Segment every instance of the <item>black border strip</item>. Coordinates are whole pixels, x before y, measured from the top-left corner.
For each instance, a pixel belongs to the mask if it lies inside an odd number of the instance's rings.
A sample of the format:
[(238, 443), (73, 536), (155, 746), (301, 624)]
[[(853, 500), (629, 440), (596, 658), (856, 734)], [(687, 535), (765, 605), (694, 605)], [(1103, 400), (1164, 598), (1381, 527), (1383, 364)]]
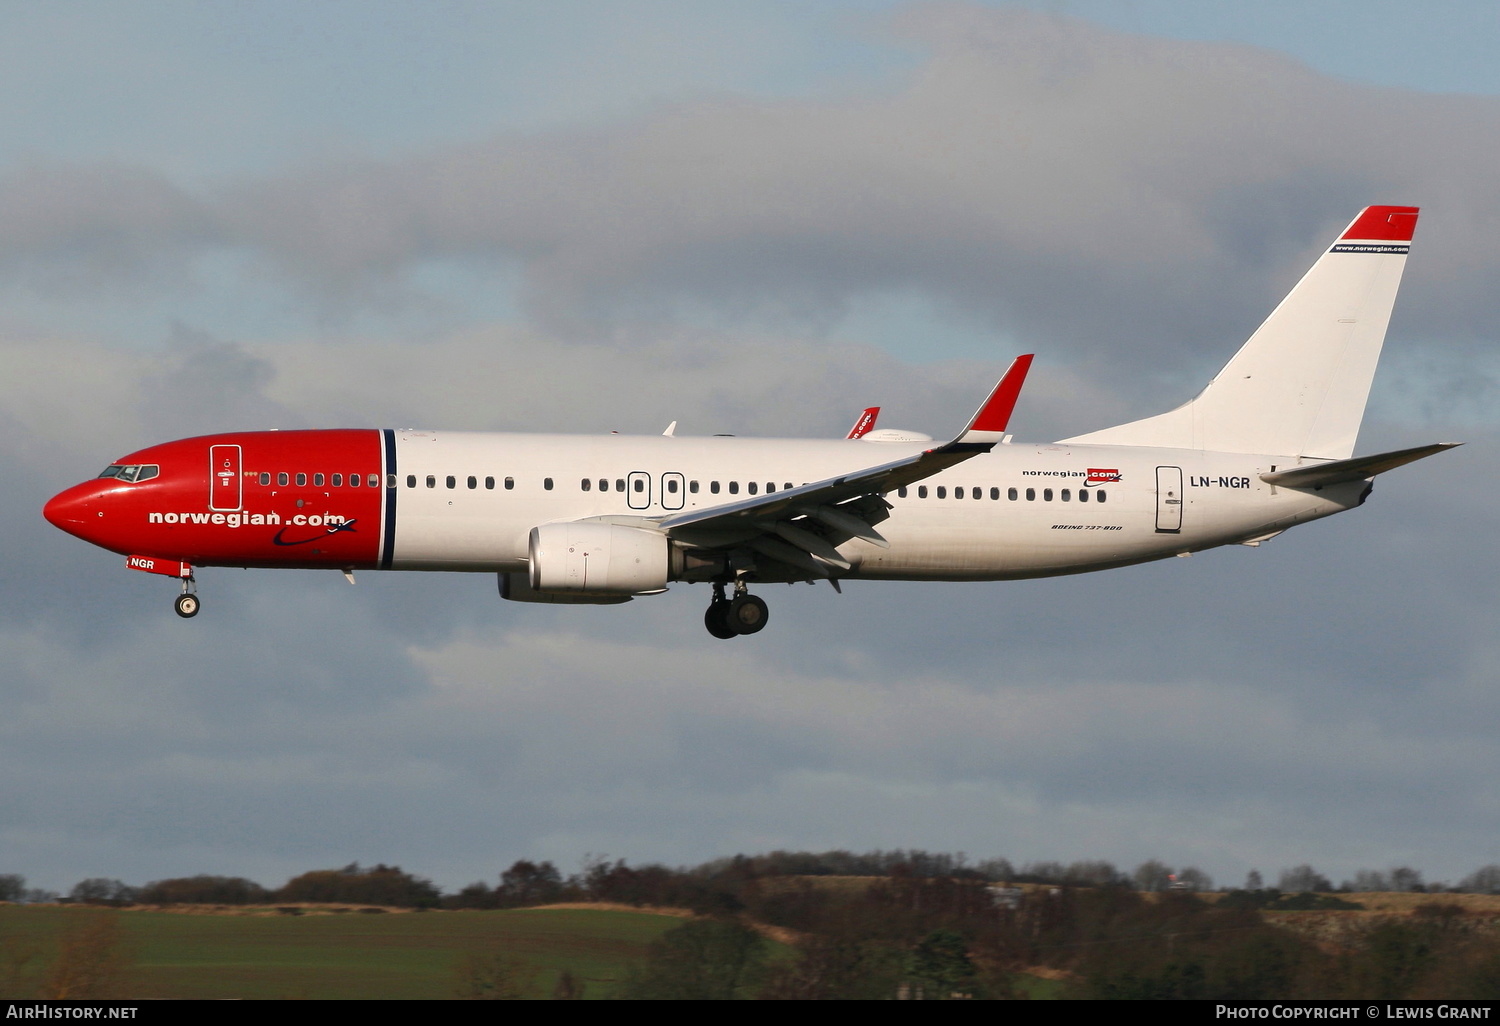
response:
[(398, 471), (397, 471), (394, 429), (382, 429), (384, 445), (384, 468), (385, 500), (383, 514), (382, 550), (379, 565), (380, 570), (390, 570), (393, 558), (396, 521)]

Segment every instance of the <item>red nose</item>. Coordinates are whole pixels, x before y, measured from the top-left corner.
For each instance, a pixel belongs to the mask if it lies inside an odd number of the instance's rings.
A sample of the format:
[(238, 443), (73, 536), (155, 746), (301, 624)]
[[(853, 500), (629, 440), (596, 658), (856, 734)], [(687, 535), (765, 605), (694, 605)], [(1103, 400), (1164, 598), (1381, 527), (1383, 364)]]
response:
[(94, 482), (86, 482), (67, 489), (55, 496), (44, 505), (43, 514), (50, 523), (62, 530), (86, 540), (93, 540), (92, 535), (98, 534), (103, 525), (102, 508), (99, 502), (98, 487)]

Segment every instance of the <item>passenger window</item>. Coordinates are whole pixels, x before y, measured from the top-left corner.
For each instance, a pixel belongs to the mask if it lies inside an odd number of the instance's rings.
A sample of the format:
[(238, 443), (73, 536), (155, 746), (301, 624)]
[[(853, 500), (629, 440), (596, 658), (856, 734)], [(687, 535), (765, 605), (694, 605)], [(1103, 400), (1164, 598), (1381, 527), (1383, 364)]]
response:
[(278, 486), (287, 486), (289, 482), (289, 475), (285, 472), (279, 472), (277, 476)]
[(1088, 490), (1080, 489), (1077, 501), (1085, 503), (1089, 501), (1089, 495)]
[[(368, 474), (367, 483), (369, 487), (374, 488), (379, 487), (379, 476), (376, 474)], [(393, 474), (387, 474), (387, 488), (396, 488), (396, 476)]]
[(485, 488), (492, 491), (495, 485), (495, 480), (493, 476), (487, 476), (485, 479)]
[(342, 487), (343, 483), (343, 479), (342, 474), (336, 473), (331, 476), (331, 483), (333, 487)]
[(738, 494), (739, 489), (739, 485), (737, 481), (730, 481), (728, 488), (730, 494)]
[(415, 488), (417, 485), (417, 480), (415, 475), (408, 475), (407, 480), (407, 488)]
[(640, 478), (636, 478), (633, 482), (633, 488), (635, 492), (640, 493), (644, 491), (644, 481)]
[(624, 492), (626, 489), (625, 479), (616, 479), (615, 484), (615, 490), (618, 492)]
[(678, 481), (674, 478), (669, 478), (667, 482), (667, 489), (669, 493), (675, 495), (679, 489)]
[(699, 483), (696, 479), (689, 482), (689, 492), (693, 494), (699, 493)]
[(313, 483), (315, 487), (324, 487), (324, 475), (321, 473), (315, 473), (313, 476)]
[(1043, 490), (1043, 500), (1049, 502), (1053, 500), (1053, 490), (1049, 488)]
[(261, 486), (269, 486), (271, 481), (271, 476), (269, 472), (260, 472), (258, 481)]
[(350, 487), (359, 487), (362, 483), (361, 476), (358, 474), (350, 474), (348, 479)]
[(452, 475), (448, 475), (445, 480), (445, 484), (448, 489), (454, 489), (456, 486), (456, 477)]
[(720, 484), (717, 480), (710, 483), (710, 492), (717, 495), (720, 491)]
[(1095, 493), (1097, 502), (1104, 503), (1107, 498), (1107, 494), (1102, 488)]
[(750, 495), (756, 495), (758, 492), (758, 483), (753, 481), (747, 484), (747, 490)]
[(769, 494), (775, 492), (776, 488), (774, 482), (768, 482), (766, 486), (766, 493)]
[[(397, 486), (397, 476), (393, 473), (386, 475), (386, 488), (394, 490)], [(378, 487), (378, 475), (370, 474), (368, 481), (370, 487)]]
[(552, 490), (554, 485), (553, 479), (549, 477), (544, 479), (543, 485), (545, 490)]
[(924, 499), (928, 497), (928, 489), (926, 485), (918, 485), (918, 498)]
[(581, 491), (587, 492), (591, 490), (591, 480), (586, 478), (581, 480)]
[(473, 490), (477, 488), (477, 478), (474, 476), (468, 476), (466, 482), (468, 489)]
[(598, 490), (601, 492), (609, 492), (609, 483), (607, 479), (598, 479)]
[(1071, 494), (1069, 489), (1062, 489), (1060, 495), (1061, 501), (1065, 502), (1070, 501)]
[(504, 480), (504, 488), (507, 490), (513, 490), (514, 486), (514, 478), (507, 476)]
[(1016, 501), (1018, 498), (1018, 490), (1011, 486), (1007, 491), (1007, 498), (1011, 501)]
[(426, 486), (431, 489), (436, 487), (436, 479), (434, 475), (428, 475), (426, 478)]
[(296, 474), (296, 485), (299, 487), (305, 487), (307, 483), (307, 474), (300, 472)]
[(940, 499), (946, 498), (946, 486), (937, 486), (936, 491), (936, 497)]
[(1025, 493), (1026, 501), (1035, 501), (1036, 497), (1036, 493), (1034, 488), (1028, 488)]
[(906, 498), (908, 494), (908, 490), (907, 486), (902, 486), (898, 488), (898, 497), (902, 498)]
[(784, 490), (790, 490), (794, 487), (790, 482), (786, 482), (783, 486)]
[(993, 502), (999, 500), (1000, 496), (1000, 491), (998, 487), (992, 487), (990, 490), (990, 498)]

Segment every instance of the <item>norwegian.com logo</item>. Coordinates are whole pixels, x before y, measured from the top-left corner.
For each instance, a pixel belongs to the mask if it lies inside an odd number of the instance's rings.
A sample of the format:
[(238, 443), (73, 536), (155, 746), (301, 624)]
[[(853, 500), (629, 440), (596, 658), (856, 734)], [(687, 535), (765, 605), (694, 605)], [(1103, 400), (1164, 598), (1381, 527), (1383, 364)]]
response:
[(1116, 483), (1121, 481), (1121, 474), (1118, 469), (1088, 468), (1086, 482), (1086, 486), (1094, 486), (1109, 483)]

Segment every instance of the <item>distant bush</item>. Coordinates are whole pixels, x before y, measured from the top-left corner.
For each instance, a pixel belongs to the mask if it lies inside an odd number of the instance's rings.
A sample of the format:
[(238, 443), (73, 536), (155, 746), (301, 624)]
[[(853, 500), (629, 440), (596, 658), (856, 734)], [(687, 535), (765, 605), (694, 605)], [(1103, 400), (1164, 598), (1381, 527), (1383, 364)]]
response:
[(271, 896), (274, 901), (285, 902), (340, 903), (383, 905), (399, 907), (437, 907), (441, 902), (441, 892), (428, 880), (403, 872), (399, 867), (380, 864), (368, 869), (362, 869), (357, 862), (340, 869), (307, 872), (290, 880)]
[(267, 903), (271, 900), (271, 893), (259, 884), (246, 878), (200, 875), (192, 877), (168, 879), (149, 883), (139, 891), (139, 901), (148, 904), (198, 904), (237, 905)]
[(77, 883), (69, 893), (67, 901), (84, 904), (117, 906), (135, 903), (138, 898), (138, 889), (125, 884), (119, 880), (102, 878), (90, 878)]

